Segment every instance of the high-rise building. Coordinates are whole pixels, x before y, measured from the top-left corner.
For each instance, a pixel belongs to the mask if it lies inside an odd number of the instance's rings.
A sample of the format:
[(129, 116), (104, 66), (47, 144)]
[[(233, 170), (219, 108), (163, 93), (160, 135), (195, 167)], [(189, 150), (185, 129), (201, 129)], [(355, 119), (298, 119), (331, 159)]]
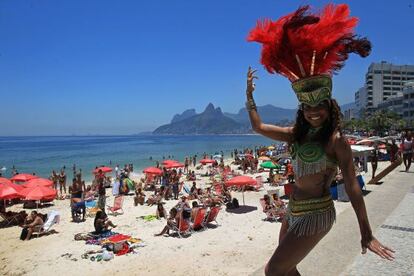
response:
[(414, 81), (414, 65), (395, 65), (383, 61), (380, 63), (372, 63), (369, 67), (365, 77), (365, 86), (355, 93), (355, 99), (357, 108), (361, 111), (362, 110), (368, 113), (372, 113), (378, 106), (380, 104), (388, 99), (388, 98), (401, 96), (405, 82)]
[(409, 126), (414, 126), (414, 82), (407, 82), (403, 90), (403, 119), (407, 122)]

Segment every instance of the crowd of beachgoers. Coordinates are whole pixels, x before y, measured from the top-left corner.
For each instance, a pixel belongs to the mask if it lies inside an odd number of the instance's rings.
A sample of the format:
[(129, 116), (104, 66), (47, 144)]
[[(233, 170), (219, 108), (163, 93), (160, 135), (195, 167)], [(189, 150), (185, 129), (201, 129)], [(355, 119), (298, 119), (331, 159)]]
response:
[[(220, 216), (226, 217), (246, 208), (245, 196), (250, 205), (254, 197), (262, 221), (279, 223), (285, 215), (288, 196), (292, 193), (295, 179), (287, 144), (277, 144), (250, 149), (234, 150), (227, 159), (221, 154), (207, 155), (186, 157), (182, 162), (172, 159), (154, 160), (154, 166), (146, 168), (141, 172), (134, 172), (133, 164), (109, 166), (98, 165), (93, 172), (94, 178), (92, 182), (85, 182), (82, 176), (85, 172), (72, 166), (73, 177), (71, 185), (66, 185), (67, 174), (65, 168), (58, 172), (53, 171), (47, 180), (32, 174), (18, 173), (16, 168), (11, 179), (0, 177), (2, 228), (9, 229), (15, 227), (13, 239), (20, 239), (31, 242), (41, 240), (44, 235), (52, 243), (60, 221), (67, 226), (60, 231), (69, 231), (73, 239), (83, 241), (87, 244), (99, 245), (98, 249), (86, 250), (81, 254), (82, 258), (92, 261), (113, 259), (115, 255), (122, 255), (137, 252), (149, 242), (168, 237), (189, 237), (198, 232), (217, 227)], [(413, 147), (410, 136), (405, 135), (398, 144), (398, 137), (383, 137), (357, 138), (349, 136), (349, 144), (364, 147), (363, 154), (355, 153), (355, 167), (358, 172), (368, 171), (367, 162), (371, 163), (372, 175), (364, 177), (374, 178), (379, 161), (386, 160), (394, 162), (404, 156), (406, 170), (409, 171), (411, 156), (406, 156)], [(137, 219), (149, 223), (158, 221), (156, 228), (150, 227), (144, 238), (128, 231), (128, 225)], [(339, 170), (332, 186), (341, 184), (341, 174)], [(16, 193), (5, 196), (4, 187), (14, 188)]]

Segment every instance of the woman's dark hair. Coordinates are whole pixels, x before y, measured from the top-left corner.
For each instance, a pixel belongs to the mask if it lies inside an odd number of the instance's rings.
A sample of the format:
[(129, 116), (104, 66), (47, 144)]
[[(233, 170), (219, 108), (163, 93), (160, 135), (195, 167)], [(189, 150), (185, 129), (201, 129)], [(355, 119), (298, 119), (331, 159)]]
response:
[[(313, 140), (319, 142), (323, 145), (327, 144), (334, 131), (338, 131), (342, 135), (340, 124), (341, 124), (341, 115), (340, 108), (335, 99), (331, 99), (329, 102), (329, 115), (327, 119), (324, 123), (322, 127), (318, 132)], [(311, 126), (304, 116), (302, 108), (299, 108), (297, 112), (296, 120), (295, 124), (293, 128), (293, 139), (290, 144), (297, 142), (300, 144), (303, 142)]]

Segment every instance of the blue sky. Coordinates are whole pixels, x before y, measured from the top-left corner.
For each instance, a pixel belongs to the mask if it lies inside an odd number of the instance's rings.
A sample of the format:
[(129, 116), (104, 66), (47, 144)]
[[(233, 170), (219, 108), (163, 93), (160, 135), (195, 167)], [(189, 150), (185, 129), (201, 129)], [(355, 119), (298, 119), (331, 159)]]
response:
[[(292, 109), (298, 104), (288, 81), (282, 77), (268, 74), (259, 63), (260, 45), (246, 42), (246, 36), (260, 18), (277, 18), (295, 10), (299, 5), (308, 4), (315, 7), (321, 7), (329, 1), (282, 1), (278, 0), (254, 1), (249, 0), (169, 1), (154, 0), (148, 1), (60, 0), (1, 0), (0, 5), (0, 135), (128, 134), (154, 129), (158, 126), (169, 122), (174, 114), (193, 107), (200, 113), (210, 101), (224, 111), (236, 113), (244, 104), (245, 76), (248, 65), (259, 68), (256, 95), (257, 105), (271, 104)], [(383, 60), (398, 64), (414, 64), (413, 46), (414, 42), (414, 0), (378, 1), (356, 1), (344, 1), (350, 5), (352, 15), (361, 18), (357, 33), (368, 36), (373, 45), (373, 52), (366, 60), (352, 55), (339, 75), (334, 77), (334, 95), (341, 104), (352, 102), (356, 90), (363, 85), (364, 75), (370, 63)]]

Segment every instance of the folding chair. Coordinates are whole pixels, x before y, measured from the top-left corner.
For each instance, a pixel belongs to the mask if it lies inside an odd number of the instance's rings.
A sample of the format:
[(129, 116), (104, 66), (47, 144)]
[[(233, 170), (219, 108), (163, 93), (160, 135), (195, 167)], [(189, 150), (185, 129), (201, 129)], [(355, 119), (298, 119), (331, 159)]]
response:
[(221, 209), (221, 207), (215, 206), (216, 207), (211, 207), (209, 212), (207, 213), (204, 224), (204, 229), (206, 229), (207, 228), (209, 223), (214, 222), (215, 222), (218, 227), (219, 225), (216, 219), (217, 219), (218, 214)]
[(207, 211), (207, 210), (208, 209), (200, 207), (197, 212), (194, 219), (194, 222), (191, 227), (191, 229), (194, 233), (195, 230), (204, 229), (205, 220)]
[(48, 213), (46, 222), (40, 227), (39, 227), (33, 231), (37, 233), (37, 237), (39, 237), (40, 234), (45, 234), (51, 231), (54, 225), (59, 223), (60, 221), (60, 213), (56, 211), (50, 211), (52, 212)]
[(3, 226), (7, 226), (16, 225), (20, 223), (21, 223), (21, 214), (19, 213), (15, 214), (11, 216), (7, 216), (6, 213), (0, 213), (0, 216), (3, 220)]
[[(120, 196), (114, 197), (114, 203), (112, 207), (108, 205), (107, 205), (109, 213), (110, 214), (114, 215), (123, 214), (124, 212), (122, 208), (124, 199), (124, 196), (122, 195)], [(122, 211), (122, 213), (121, 213), (117, 211)]]
[(182, 212), (176, 220), (178, 226), (177, 227), (173, 227), (171, 230), (177, 233), (179, 237), (180, 238), (181, 238), (185, 235), (191, 235), (191, 229), (190, 222), (182, 217)]

